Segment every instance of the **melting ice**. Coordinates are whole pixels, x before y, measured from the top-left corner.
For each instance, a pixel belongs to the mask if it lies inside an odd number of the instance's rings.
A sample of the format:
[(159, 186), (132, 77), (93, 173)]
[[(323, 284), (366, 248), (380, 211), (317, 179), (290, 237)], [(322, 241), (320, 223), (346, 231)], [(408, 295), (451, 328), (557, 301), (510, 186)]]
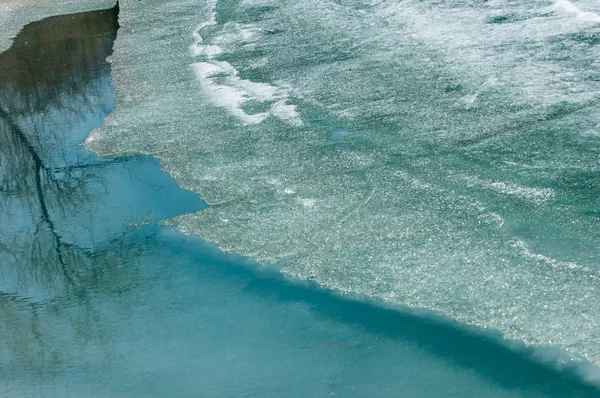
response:
[[(224, 252), (235, 252), (269, 264), (284, 262), (283, 273), (342, 292), (361, 295), (403, 306), (429, 309), (462, 322), (499, 330), (507, 337), (536, 345), (557, 347), (600, 365), (599, 303), (600, 227), (600, 122), (599, 101), (600, 7), (596, 1), (496, 1), (482, 2), (365, 0), (319, 1), (219, 0), (210, 4), (181, 0), (173, 2), (125, 2), (120, 17), (121, 30), (111, 62), (120, 102), (116, 110), (88, 140), (88, 146), (102, 155), (153, 154), (182, 186), (199, 194), (210, 208), (170, 220), (168, 224), (217, 244)], [(331, 151), (332, 135), (344, 143)]]

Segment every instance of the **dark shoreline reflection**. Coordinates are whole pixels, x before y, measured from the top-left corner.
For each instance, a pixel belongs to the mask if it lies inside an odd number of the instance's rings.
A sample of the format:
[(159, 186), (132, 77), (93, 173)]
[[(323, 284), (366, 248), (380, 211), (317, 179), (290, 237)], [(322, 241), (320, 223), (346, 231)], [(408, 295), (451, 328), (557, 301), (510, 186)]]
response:
[[(152, 158), (100, 159), (88, 154), (81, 144), (89, 132), (100, 125), (115, 105), (115, 93), (111, 83), (109, 57), (118, 29), (118, 6), (111, 9), (53, 17), (27, 25), (15, 39), (10, 49), (0, 55), (0, 278), (0, 395), (11, 392), (11, 381), (22, 378), (24, 383), (42, 383), (60, 373), (86, 354), (60, 347), (78, 344), (84, 347), (91, 341), (107, 343), (108, 331), (92, 326), (98, 315), (91, 298), (93, 291), (124, 291), (137, 283), (137, 256), (150, 244), (136, 224), (152, 221), (203, 208), (203, 202), (194, 195), (180, 190)], [(66, 334), (44, 338), (44, 329), (53, 322), (51, 317), (60, 318)], [(77, 306), (77, 316), (70, 315), (73, 305)], [(66, 300), (59, 306), (53, 306), (54, 300)], [(107, 358), (115, 355), (107, 348)]]
[[(116, 103), (107, 58), (118, 30), (116, 9), (49, 18), (26, 26), (8, 51), (0, 55), (0, 305), (0, 396), (134, 396), (325, 396), (434, 396), (441, 391), (473, 395), (485, 390), (460, 385), (466, 374), (509, 395), (582, 397), (598, 395), (598, 390), (582, 383), (571, 369), (557, 371), (533, 361), (528, 350), (510, 350), (486, 336), (474, 335), (451, 324), (343, 299), (309, 285), (292, 284), (279, 276), (258, 273), (238, 258), (224, 256), (199, 241), (156, 226), (155, 221), (203, 208), (205, 204), (191, 193), (183, 192), (150, 158), (98, 159), (86, 152), (80, 142), (109, 114)], [(461, 380), (443, 379), (456, 373)]]
[[(98, 159), (87, 152), (81, 144), (89, 132), (98, 126), (114, 107), (115, 95), (110, 79), (110, 64), (105, 60), (111, 54), (118, 27), (118, 7), (106, 10), (53, 17), (27, 25), (18, 36), (10, 49), (0, 55), (0, 163), (2, 167), (0, 174), (0, 224), (4, 233), (0, 241), (5, 257), (8, 252), (15, 263), (26, 264), (29, 273), (40, 264), (36, 280), (46, 280), (55, 287), (59, 280), (76, 289), (85, 267), (78, 266), (115, 236), (119, 236), (129, 224), (164, 218), (201, 208), (205, 205), (193, 195), (173, 189), (177, 185), (161, 172), (157, 164), (150, 159)], [(135, 190), (126, 191), (133, 181), (151, 190), (166, 191), (164, 198), (126, 196), (141, 194)], [(110, 197), (115, 191), (125, 197)], [(173, 207), (164, 206), (172, 200)]]
[[(72, 265), (80, 260), (78, 251), (67, 248), (57, 224), (61, 222), (59, 213), (65, 213), (72, 207), (91, 200), (81, 188), (85, 175), (74, 172), (83, 162), (68, 160), (66, 154), (79, 152), (73, 146), (73, 140), (80, 140), (86, 133), (86, 128), (77, 124), (94, 123), (86, 115), (94, 112), (93, 108), (100, 105), (99, 116), (103, 117), (110, 112), (114, 100), (105, 100), (115, 96), (100, 82), (110, 78), (110, 65), (104, 60), (110, 55), (118, 27), (117, 20), (118, 8), (99, 12), (49, 18), (44, 21), (27, 25), (14, 41), (10, 49), (0, 55), (0, 129), (2, 144), (2, 173), (0, 177), (2, 189), (2, 217), (0, 221), (4, 231), (2, 245), (13, 250), (14, 263), (37, 269), (37, 279), (57, 283), (55, 279), (59, 274), (63, 282), (74, 283), (75, 271)], [(15, 239), (6, 243), (5, 238)], [(38, 264), (45, 264), (39, 267), (30, 267)], [(34, 260), (44, 258), (44, 262)]]
[(51, 103), (58, 105), (61, 101), (61, 96), (73, 97), (81, 95), (90, 95), (89, 101), (93, 101), (94, 93), (88, 93), (81, 87), (92, 86), (93, 81), (110, 75), (110, 65), (105, 60), (112, 52), (112, 48), (118, 29), (118, 7), (106, 10), (51, 17), (25, 26), (15, 39), (10, 49), (0, 55), (0, 88), (4, 91), (0, 101), (4, 110), (12, 114), (19, 113), (33, 114), (44, 110)]

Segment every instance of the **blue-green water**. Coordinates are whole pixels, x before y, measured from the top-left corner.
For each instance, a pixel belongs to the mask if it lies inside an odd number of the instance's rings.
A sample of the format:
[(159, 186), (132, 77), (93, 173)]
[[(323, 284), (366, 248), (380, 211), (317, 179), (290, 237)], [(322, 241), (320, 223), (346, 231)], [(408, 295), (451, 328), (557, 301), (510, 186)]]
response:
[[(164, 145), (155, 155), (182, 184), (205, 168), (215, 189), (234, 182), (235, 199), (214, 204), (214, 193), (206, 191), (210, 210), (236, 223), (228, 241), (235, 245), (252, 243), (238, 228), (244, 226), (262, 246), (269, 244), (249, 220), (261, 216), (267, 229), (281, 224), (281, 203), (245, 187), (248, 181), (263, 180), (309, 211), (288, 220), (296, 223), (274, 233), (289, 240), (289, 253), (277, 266), (259, 264), (236, 255), (225, 255), (211, 245), (158, 223), (179, 215), (208, 210), (196, 194), (182, 190), (150, 157), (97, 158), (80, 144), (114, 110), (116, 99), (107, 61), (117, 29), (115, 10), (49, 19), (28, 26), (0, 58), (1, 195), (0, 282), (0, 394), (10, 397), (321, 396), (507, 396), (598, 396), (598, 390), (591, 382), (597, 370), (590, 363), (572, 360), (560, 341), (541, 348), (524, 346), (530, 335), (508, 342), (499, 333), (467, 326), (434, 314), (435, 306), (390, 306), (324, 290), (315, 283), (286, 279), (278, 267), (294, 267), (295, 254), (307, 229), (292, 230), (318, 219), (324, 191), (298, 197), (298, 185), (280, 186), (269, 161), (280, 154), (313, 184), (308, 166), (289, 156), (292, 148), (303, 148), (294, 131), (286, 131), (272, 119), (283, 120), (324, 142), (313, 148), (335, 177), (332, 212), (344, 210), (339, 225), (359, 219), (364, 208), (353, 209), (353, 200), (369, 205), (382, 191), (379, 179), (360, 196), (345, 188), (356, 180), (336, 175), (337, 161), (329, 157), (373, 147), (365, 138), (369, 121), (359, 118), (357, 123), (336, 119), (301, 101), (293, 110), (281, 90), (243, 82), (236, 90), (267, 91), (273, 101), (232, 115), (245, 121), (234, 130), (257, 143), (273, 129), (282, 131), (271, 154), (271, 143), (260, 146), (266, 153), (251, 161), (257, 150), (241, 135), (217, 136), (217, 130), (233, 133), (214, 107), (189, 118), (186, 99), (199, 89), (177, 73), (142, 84), (136, 74), (161, 66), (127, 64), (127, 57), (143, 56), (149, 48), (131, 54), (124, 50), (128, 34), (140, 27), (149, 40), (173, 38), (146, 20), (127, 25), (136, 8), (126, 3), (113, 64), (120, 98), (109, 125), (113, 140), (133, 154), (133, 146)], [(552, 235), (572, 239), (591, 268), (598, 254), (576, 235), (546, 226), (543, 237), (537, 228), (522, 226), (513, 234), (537, 243)], [(354, 233), (366, 256), (372, 241), (398, 239), (380, 218), (378, 229), (367, 223), (369, 234)], [(489, 186), (499, 192), (516, 191), (544, 210), (557, 191), (522, 191), (505, 182)], [(385, 287), (387, 273), (373, 274), (374, 259), (363, 275), (344, 291), (359, 294), (364, 286)], [(426, 192), (409, 191), (427, 213), (434, 178), (428, 182), (409, 180), (410, 185)], [(548, 329), (562, 335), (572, 326), (559, 309), (554, 324), (534, 324), (536, 333)], [(492, 216), (483, 211), (472, 216), (466, 201), (445, 208), (453, 218), (462, 211), (477, 224)], [(189, 65), (188, 54), (172, 46), (158, 63)], [(333, 234), (313, 254), (329, 261), (341, 238)], [(432, 252), (431, 275), (427, 283), (436, 288), (447, 273)], [(161, 11), (181, 23), (198, 18), (171, 4)], [(506, 319), (505, 299), (490, 296), (498, 308), (482, 317)], [(189, 176), (168, 156), (176, 142), (179, 155), (188, 158)], [(595, 330), (574, 336), (594, 353)], [(455, 310), (465, 312), (469, 307), (457, 282)], [(518, 307), (530, 311), (524, 290), (512, 298)], [(215, 93), (238, 84), (233, 74), (228, 84), (216, 80)], [(545, 255), (560, 278), (564, 263)], [(418, 240), (409, 234), (396, 243), (417, 247)], [(595, 323), (595, 303), (580, 303)], [(347, 274), (355, 274), (360, 255), (349, 269), (330, 263)], [(264, 174), (246, 176), (242, 170), (263, 167)], [(183, 124), (197, 122), (188, 135), (180, 136)], [(240, 158), (241, 168), (230, 158), (219, 158), (230, 151)], [(439, 240), (438, 231), (432, 225), (423, 234)], [(111, 145), (109, 139), (92, 135), (96, 144)], [(490, 256), (494, 255), (496, 235), (489, 235)], [(189, 232), (184, 221), (166, 222)], [(417, 172), (408, 162), (399, 173)], [(128, 121), (122, 114), (144, 109)], [(446, 296), (440, 292), (430, 300), (444, 302)], [(472, 291), (473, 306), (480, 302), (480, 294)], [(238, 4), (220, 3), (228, 13)], [(325, 223), (320, 225), (326, 235), (334, 233)], [(401, 294), (398, 286), (381, 294)], [(238, 174), (238, 183), (225, 177), (229, 173)], [(476, 269), (471, 270), (474, 282), (481, 278)], [(193, 78), (198, 67), (184, 69)], [(330, 283), (342, 281), (333, 271)], [(447, 247), (439, 246), (439, 256), (444, 257)], [(479, 190), (483, 181), (469, 180)], [(417, 215), (413, 204), (403, 209)], [(154, 92), (156, 85), (165, 84), (161, 93)], [(306, 121), (306, 113), (314, 112), (314, 120)], [(252, 257), (268, 255), (268, 247)], [(354, 252), (342, 252), (351, 262)], [(516, 262), (515, 275), (524, 277)], [(531, 250), (517, 242), (518, 251)], [(327, 286), (316, 274), (311, 279)], [(440, 214), (439, 223), (451, 223)], [(522, 203), (521, 212), (533, 211)], [(214, 153), (199, 151), (214, 146)], [(413, 266), (406, 270), (424, 274)], [(303, 153), (311, 161), (314, 153)]]

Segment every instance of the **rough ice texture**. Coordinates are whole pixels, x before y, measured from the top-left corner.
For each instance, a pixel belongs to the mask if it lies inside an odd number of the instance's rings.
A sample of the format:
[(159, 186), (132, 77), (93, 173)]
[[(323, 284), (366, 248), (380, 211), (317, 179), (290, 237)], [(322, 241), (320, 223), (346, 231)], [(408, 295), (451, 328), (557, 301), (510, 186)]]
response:
[[(563, 1), (495, 2), (340, 1), (223, 1), (201, 5), (184, 0), (170, 3), (132, 1), (123, 3), (112, 71), (119, 95), (119, 107), (88, 140), (88, 147), (102, 154), (144, 153), (154, 155), (182, 186), (199, 194), (211, 206), (206, 210), (169, 221), (181, 231), (202, 236), (227, 252), (236, 252), (268, 264), (284, 262), (283, 272), (343, 292), (368, 296), (403, 306), (426, 308), (466, 323), (499, 330), (508, 338), (563, 349), (600, 365), (600, 320), (598, 199), (600, 182), (598, 127), (600, 27), (590, 15), (599, 11), (595, 2), (577, 1), (577, 13)], [(328, 137), (336, 131), (351, 133), (333, 142)], [(225, 67), (224, 72), (207, 74), (208, 65)]]

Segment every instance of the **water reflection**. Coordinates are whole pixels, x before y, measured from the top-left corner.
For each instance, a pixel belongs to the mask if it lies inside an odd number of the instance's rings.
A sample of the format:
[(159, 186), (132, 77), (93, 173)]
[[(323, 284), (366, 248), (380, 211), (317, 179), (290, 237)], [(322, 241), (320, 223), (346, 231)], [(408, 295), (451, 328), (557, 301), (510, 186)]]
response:
[(87, 153), (80, 144), (91, 129), (98, 126), (116, 103), (107, 58), (117, 31), (116, 9), (51, 18), (26, 26), (9, 51), (0, 55), (0, 364), (0, 396), (37, 397), (296, 396), (448, 396), (596, 396), (597, 390), (580, 383), (571, 371), (558, 372), (532, 361), (527, 351), (511, 351), (492, 340), (460, 330), (448, 324), (344, 300), (316, 288), (293, 285), (277, 277), (261, 275), (242, 267), (243, 260), (227, 258), (196, 240), (156, 226), (155, 221), (205, 207), (195, 195), (180, 190), (155, 161), (146, 158), (98, 159)]
[[(122, 292), (139, 283), (138, 256), (150, 243), (135, 223), (159, 219), (202, 208), (204, 204), (195, 196), (178, 190), (175, 183), (162, 173), (158, 165), (150, 159), (98, 159), (86, 152), (80, 144), (92, 129), (98, 126), (115, 105), (115, 95), (110, 79), (110, 65), (105, 59), (111, 54), (118, 27), (118, 7), (107, 10), (54, 17), (27, 25), (15, 40), (11, 48), (0, 55), (0, 235), (0, 348), (1, 358), (0, 379), (8, 390), (11, 379), (24, 377), (41, 383), (86, 356), (85, 347), (92, 341), (100, 347), (108, 342), (107, 330), (93, 324), (98, 321), (97, 305), (92, 297), (95, 291)], [(106, 346), (107, 359), (115, 353)], [(48, 328), (54, 329), (50, 336), (43, 336)], [(78, 344), (81, 349), (63, 349)]]
[(34, 23), (26, 26), (8, 51), (0, 55), (0, 131), (2, 143), (2, 213), (0, 221), (5, 232), (1, 238), (4, 258), (9, 252), (10, 270), (25, 269), (17, 271), (19, 284), (24, 288), (28, 280), (21, 275), (35, 273), (35, 280), (56, 287), (57, 277), (73, 285), (76, 276), (76, 264), (82, 260), (80, 251), (65, 243), (59, 229), (63, 228), (61, 216), (69, 212), (81, 203), (90, 202), (89, 192), (82, 188), (87, 174), (81, 168), (85, 161), (77, 156), (82, 153), (74, 147), (81, 138), (110, 111), (114, 102), (110, 84), (110, 67), (104, 60), (111, 52), (117, 28), (117, 9), (100, 12), (50, 18), (42, 23)]

